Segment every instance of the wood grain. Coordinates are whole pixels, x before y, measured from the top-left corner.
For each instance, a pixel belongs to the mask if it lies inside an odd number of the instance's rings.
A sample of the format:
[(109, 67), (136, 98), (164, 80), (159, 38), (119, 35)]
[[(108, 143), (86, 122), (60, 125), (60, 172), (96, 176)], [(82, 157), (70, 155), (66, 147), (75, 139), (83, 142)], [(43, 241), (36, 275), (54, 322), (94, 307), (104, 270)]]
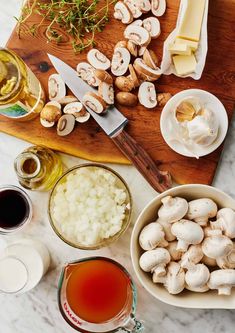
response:
[[(225, 105), (230, 121), (233, 112), (235, 97), (235, 64), (234, 60), (235, 48), (235, 36), (234, 32), (235, 20), (235, 0), (214, 0), (210, 2), (208, 27), (209, 49), (205, 70), (200, 81), (195, 81), (191, 79), (182, 79), (172, 76), (164, 76), (157, 82), (156, 87), (159, 92), (170, 92), (174, 94), (182, 90), (192, 88), (204, 89), (216, 95)], [(161, 108), (157, 107), (155, 110), (149, 111), (140, 106), (133, 108), (118, 107), (130, 121), (126, 129), (129, 134), (146, 149), (162, 170), (169, 170), (176, 182), (181, 183), (196, 183), (211, 184), (222, 150), (222, 146), (211, 154), (199, 160), (184, 157), (172, 151), (165, 143), (161, 135), (159, 123)], [(43, 144), (54, 149), (87, 159), (99, 162), (130, 163), (115, 145), (102, 131), (93, 120), (79, 126), (71, 135), (62, 138), (57, 136), (55, 129), (44, 129), (39, 123), (38, 118), (26, 123), (16, 123), (0, 116), (0, 130), (35, 144)], [(7, 45), (21, 56), (38, 77), (47, 91), (48, 76), (55, 72), (47, 57), (46, 52), (56, 55), (74, 67), (81, 61), (86, 60), (86, 53), (75, 55), (71, 49), (69, 37), (64, 34), (62, 28), (60, 32), (64, 35), (62, 45), (48, 44), (45, 38), (45, 25), (40, 27), (34, 39), (25, 27), (20, 40), (14, 31)], [(180, 0), (167, 0), (167, 13), (160, 18), (162, 31), (161, 36), (150, 45), (160, 58), (162, 54), (163, 42), (175, 26)], [(115, 43), (123, 38), (124, 25), (117, 21), (112, 19), (106, 29), (97, 36), (97, 47), (111, 59)], [(33, 15), (28, 23), (39, 23), (39, 16)]]

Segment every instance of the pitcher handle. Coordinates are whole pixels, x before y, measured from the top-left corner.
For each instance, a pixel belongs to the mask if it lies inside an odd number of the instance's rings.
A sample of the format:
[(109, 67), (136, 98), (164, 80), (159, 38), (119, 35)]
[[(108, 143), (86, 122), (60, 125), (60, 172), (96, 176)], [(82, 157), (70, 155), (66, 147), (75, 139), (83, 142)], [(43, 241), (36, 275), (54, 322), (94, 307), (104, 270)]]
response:
[(141, 321), (137, 320), (134, 314), (131, 314), (129, 320), (125, 326), (121, 327), (118, 328), (117, 332), (135, 333), (138, 333), (143, 332), (144, 328), (143, 323)]

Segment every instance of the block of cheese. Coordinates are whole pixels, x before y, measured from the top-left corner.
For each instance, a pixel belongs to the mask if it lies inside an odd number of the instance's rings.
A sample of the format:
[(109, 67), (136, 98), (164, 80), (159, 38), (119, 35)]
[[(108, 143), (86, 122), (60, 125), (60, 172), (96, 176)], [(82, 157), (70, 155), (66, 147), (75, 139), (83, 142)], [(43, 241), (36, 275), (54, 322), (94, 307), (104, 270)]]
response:
[(179, 29), (178, 36), (178, 37), (194, 41), (198, 41), (200, 40), (200, 36), (203, 17), (205, 8), (205, 4), (206, 0), (188, 0), (187, 5), (187, 7)]
[(175, 41), (176, 44), (186, 44), (190, 47), (193, 52), (195, 52), (198, 48), (198, 44), (200, 43), (193, 41), (188, 40), (181, 38), (177, 37)]
[(193, 53), (192, 55), (188, 56), (183, 55), (179, 55), (173, 56), (173, 61), (176, 71), (179, 76), (182, 76), (190, 74), (194, 72), (196, 68), (197, 62), (195, 57)]
[(186, 44), (180, 43), (182, 44), (178, 43), (173, 43), (175, 44), (169, 44), (169, 47), (168, 48), (171, 54), (186, 55), (191, 55), (192, 51), (190, 47)]

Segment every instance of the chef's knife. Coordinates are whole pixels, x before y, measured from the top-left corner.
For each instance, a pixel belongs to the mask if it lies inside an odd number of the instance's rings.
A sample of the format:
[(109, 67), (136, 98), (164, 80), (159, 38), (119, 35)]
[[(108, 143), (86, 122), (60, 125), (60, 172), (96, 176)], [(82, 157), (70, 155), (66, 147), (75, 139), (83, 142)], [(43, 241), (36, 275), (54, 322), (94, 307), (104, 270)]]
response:
[[(154, 189), (159, 192), (163, 192), (172, 186), (171, 177), (168, 171), (160, 171), (157, 167), (155, 163), (145, 150), (124, 130), (124, 128), (128, 121), (114, 106), (110, 107), (106, 113), (101, 115), (97, 114), (86, 106), (87, 109), (95, 120), (118, 147), (136, 167)], [(78, 76), (77, 72), (67, 64), (55, 56), (48, 54), (48, 56), (53, 65), (66, 84), (77, 98), (82, 101), (84, 95), (88, 92), (92, 92), (97, 93), (97, 90), (96, 90), (87, 84), (80, 78)]]

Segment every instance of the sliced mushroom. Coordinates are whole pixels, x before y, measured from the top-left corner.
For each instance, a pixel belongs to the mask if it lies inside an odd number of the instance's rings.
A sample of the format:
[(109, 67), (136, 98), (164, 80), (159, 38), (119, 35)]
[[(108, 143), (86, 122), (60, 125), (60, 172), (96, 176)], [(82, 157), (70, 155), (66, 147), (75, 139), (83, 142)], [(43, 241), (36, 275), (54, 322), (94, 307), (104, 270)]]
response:
[(89, 64), (85, 62), (82, 62), (77, 65), (77, 72), (79, 77), (80, 77), (90, 85), (96, 87), (98, 86), (100, 82), (98, 78), (95, 75), (95, 69)]
[(140, 19), (134, 21), (130, 24), (129, 23), (129, 27), (130, 25), (134, 26), (142, 26), (142, 22), (144, 22)]
[(152, 5), (151, 9), (153, 14), (158, 17), (163, 15), (165, 13), (166, 9), (166, 0), (152, 0)]
[(156, 17), (150, 17), (143, 20), (143, 26), (150, 34), (151, 38), (155, 39), (156, 38), (161, 34), (160, 22), (159, 21)]
[(125, 74), (128, 68), (131, 58), (129, 51), (126, 48), (118, 47), (116, 49), (115, 47), (114, 53), (112, 59), (111, 68), (111, 72), (116, 76), (121, 76)]
[(98, 89), (98, 92), (105, 102), (110, 105), (114, 103), (114, 93), (113, 84), (108, 84), (104, 82), (101, 82)]
[(129, 40), (128, 39), (127, 46), (128, 51), (129, 49), (130, 54), (134, 56), (135, 57), (137, 57), (138, 53), (138, 47), (133, 41)]
[(114, 48), (114, 49), (118, 47), (128, 48), (127, 47), (127, 41), (125, 40), (123, 41), (121, 41), (117, 42), (117, 43)]
[(129, 9), (122, 1), (119, 1), (115, 4), (114, 9), (114, 18), (118, 19), (116, 20), (121, 20), (123, 24), (128, 24), (132, 22), (133, 21), (133, 17), (132, 13)]
[(124, 4), (128, 7), (134, 18), (139, 18), (142, 14), (141, 10), (138, 7), (136, 1), (130, 0), (124, 0)]
[(93, 111), (99, 114), (104, 113), (102, 112), (106, 111), (106, 104), (104, 100), (98, 95), (92, 92), (89, 92), (84, 95), (82, 102), (84, 106), (89, 108)]
[(140, 78), (146, 81), (151, 81), (149, 82), (156, 81), (161, 76), (161, 72), (159, 68), (155, 69), (153, 69), (147, 65), (145, 63), (141, 58), (137, 58), (134, 62), (134, 65), (133, 65), (139, 77)]
[(130, 77), (132, 80), (135, 88), (139, 86), (140, 84), (140, 82), (136, 74), (134, 67), (130, 64), (129, 66), (130, 76)]
[(151, 9), (151, 4), (150, 0), (137, 0), (137, 5), (139, 9), (140, 9), (142, 13), (146, 13), (150, 11)]
[(117, 92), (116, 98), (117, 102), (122, 105), (127, 106), (133, 106), (137, 105), (138, 101), (138, 100), (137, 96), (129, 92), (119, 92), (118, 94)]
[(61, 110), (61, 106), (58, 102), (54, 101), (51, 101), (45, 105), (40, 114), (40, 121), (43, 127), (53, 127), (56, 122), (58, 121), (62, 114)]
[(109, 59), (102, 53), (97, 49), (92, 49), (88, 52), (87, 57), (87, 59), (90, 64), (96, 69), (101, 69), (105, 70), (109, 69), (111, 64)]
[(139, 89), (138, 96), (140, 104), (147, 108), (152, 108), (156, 107), (157, 104), (156, 91), (154, 84), (150, 82), (144, 82), (140, 85)]
[(146, 49), (143, 55), (143, 59), (145, 64), (151, 68), (153, 69), (157, 69), (158, 68), (159, 60), (155, 53), (154, 52), (154, 51)]
[(76, 102), (78, 101), (76, 97), (71, 95), (68, 95), (58, 101), (58, 103), (62, 105), (66, 105), (70, 103)]
[(130, 92), (134, 87), (134, 83), (131, 78), (131, 77), (127, 76), (129, 77), (119, 76), (121, 77), (117, 77), (115, 81), (115, 84), (118, 89), (124, 92)]
[(65, 114), (70, 114), (74, 116), (76, 121), (80, 123), (83, 123), (87, 121), (90, 117), (90, 113), (86, 111), (86, 110), (82, 104), (83, 103), (77, 102), (73, 102), (75, 103), (70, 103), (65, 106), (64, 110), (63, 110)]
[(48, 86), (49, 98), (51, 101), (58, 101), (66, 96), (66, 87), (64, 82), (59, 74), (52, 74), (49, 78), (48, 82)]
[(124, 36), (125, 38), (130, 40), (135, 43), (135, 44), (140, 46), (145, 45), (151, 41), (151, 38), (149, 32), (144, 28), (139, 26), (131, 25), (127, 27), (124, 32)]
[(57, 126), (57, 134), (60, 136), (65, 136), (71, 133), (73, 130), (75, 126), (75, 117), (73, 115), (69, 114), (64, 114), (59, 120)]
[(96, 77), (101, 81), (99, 82), (104, 82), (108, 84), (112, 84), (113, 83), (113, 79), (112, 77), (107, 71), (103, 70), (98, 70), (97, 68), (94, 73)]

